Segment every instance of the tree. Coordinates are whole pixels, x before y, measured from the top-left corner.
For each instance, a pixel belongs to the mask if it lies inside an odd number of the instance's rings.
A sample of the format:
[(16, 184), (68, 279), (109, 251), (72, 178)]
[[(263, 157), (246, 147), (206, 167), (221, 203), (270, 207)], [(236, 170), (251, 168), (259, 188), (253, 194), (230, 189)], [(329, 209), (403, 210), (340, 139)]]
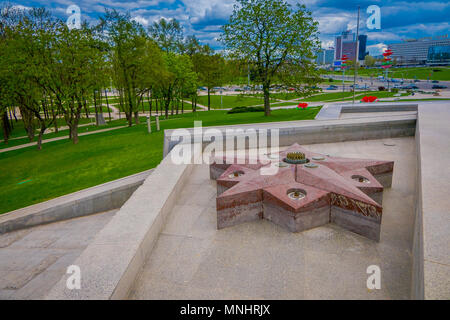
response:
[(209, 50), (203, 50), (205, 51), (194, 54), (192, 58), (193, 60), (195, 70), (199, 76), (199, 82), (207, 88), (208, 100), (208, 110), (210, 110), (210, 92), (213, 87), (222, 85), (224, 78), (224, 68), (225, 62), (223, 57), (218, 54), (214, 54)]
[(373, 67), (375, 65), (376, 59), (373, 57), (369, 55), (366, 55), (364, 59), (365, 61), (365, 66), (369, 67)]
[(20, 15), (16, 25), (10, 28), (6, 31), (8, 35), (8, 44), (5, 49), (5, 55), (4, 60), (6, 68), (5, 73), (10, 75), (8, 79), (8, 86), (14, 107), (18, 106), (28, 135), (31, 141), (34, 136), (34, 127), (33, 118), (37, 119), (40, 129), (37, 146), (40, 150), (43, 135), (48, 127), (55, 121), (55, 117), (50, 118), (48, 115), (48, 107), (46, 103), (47, 98), (45, 88), (42, 84), (46, 76), (42, 68), (42, 54), (44, 49), (49, 48), (47, 38), (48, 30), (51, 30), (56, 25), (49, 12), (42, 8), (33, 8), (29, 10), (23, 10)]
[(150, 35), (153, 40), (159, 45), (161, 49), (167, 52), (184, 52), (183, 43), (183, 32), (182, 28), (180, 24), (176, 19), (172, 19), (168, 20), (161, 18), (158, 22), (154, 22), (148, 29)]
[(194, 71), (192, 61), (188, 55), (181, 55), (170, 52), (165, 52), (163, 56), (165, 64), (165, 70), (160, 74), (161, 76), (159, 80), (157, 89), (164, 101), (165, 117), (168, 118), (170, 104), (172, 103), (172, 115), (173, 113), (173, 106), (174, 98), (179, 99), (182, 95), (183, 92), (192, 92), (192, 87), (197, 85), (197, 75)]
[[(284, 0), (238, 0), (238, 4), (234, 6), (233, 12), (228, 23), (223, 28), (223, 34), (220, 39), (235, 57), (246, 60), (256, 72), (256, 81), (262, 84), (264, 97), (265, 115), (270, 116), (270, 96), (269, 92), (270, 86), (276, 78), (281, 68), (296, 65), (298, 61), (305, 61), (314, 59), (314, 52), (318, 50), (320, 46), (318, 38), (318, 23), (314, 21), (304, 5), (298, 5), (294, 8)], [(315, 70), (311, 68), (303, 69), (311, 74)], [(311, 75), (312, 79), (319, 78)]]
[(134, 113), (135, 123), (139, 123), (138, 110), (139, 105), (143, 98), (144, 94), (151, 90), (155, 77), (161, 71), (155, 71), (155, 68), (160, 69), (163, 64), (159, 48), (149, 39), (144, 30), (139, 24), (131, 20), (129, 14), (121, 14), (114, 10), (110, 11), (107, 10), (105, 17), (101, 18), (101, 22), (102, 26), (107, 32), (111, 49), (109, 58), (112, 63), (113, 77), (113, 81), (120, 94), (120, 103), (126, 115), (130, 127), (132, 124), (132, 117)]

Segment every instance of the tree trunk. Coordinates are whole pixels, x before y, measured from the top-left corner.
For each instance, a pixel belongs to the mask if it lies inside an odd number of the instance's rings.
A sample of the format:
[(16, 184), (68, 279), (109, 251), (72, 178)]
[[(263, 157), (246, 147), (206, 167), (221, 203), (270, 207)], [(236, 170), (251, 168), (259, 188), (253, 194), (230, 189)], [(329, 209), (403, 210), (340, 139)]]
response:
[(265, 83), (263, 84), (264, 102), (265, 116), (270, 116), (271, 112), (270, 107), (270, 103), (269, 86), (271, 84)]
[(134, 113), (135, 123), (136, 125), (140, 124), (138, 111), (135, 111)]
[(50, 96), (50, 103), (52, 115), (52, 118), (54, 123), (55, 133), (58, 133), (58, 131), (57, 116), (54, 109), (54, 107), (53, 100), (51, 98)]
[(210, 111), (210, 88), (209, 86), (207, 90), (208, 98), (208, 111)]
[(167, 99), (165, 107), (165, 119), (168, 119), (168, 115), (170, 102), (170, 99)]
[(125, 112), (128, 123), (128, 126), (131, 127), (132, 125), (133, 114), (130, 110), (130, 112)]
[(9, 135), (11, 131), (11, 126), (10, 128), (8, 116), (6, 110), (3, 112), (2, 119), (2, 126), (3, 130), (4, 142), (6, 144), (8, 144)]
[(78, 136), (77, 125), (76, 126), (75, 124), (70, 127), (70, 133), (73, 143), (74, 144), (78, 144), (79, 140)]
[(37, 145), (37, 149), (40, 150), (42, 149), (42, 139), (46, 129), (45, 122), (46, 121), (41, 121), (41, 126), (38, 137)]
[(149, 106), (149, 115), (151, 118), (152, 114), (152, 100), (150, 98), (150, 93), (149, 91), (147, 95)]
[(97, 101), (95, 92), (94, 90), (94, 94), (93, 96), (94, 100), (94, 104), (95, 116), (96, 126), (100, 125), (99, 124), (98, 119), (98, 114)]
[(105, 98), (108, 110), (109, 117), (109, 121), (111, 121), (111, 111), (109, 105), (109, 103), (107, 95), (107, 91), (105, 89)]

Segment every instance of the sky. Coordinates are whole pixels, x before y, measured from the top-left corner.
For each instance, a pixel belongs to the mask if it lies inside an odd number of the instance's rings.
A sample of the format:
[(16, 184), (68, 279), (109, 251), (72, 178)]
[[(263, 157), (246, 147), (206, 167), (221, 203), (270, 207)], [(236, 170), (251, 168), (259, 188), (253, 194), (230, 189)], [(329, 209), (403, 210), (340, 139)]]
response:
[[(361, 10), (360, 34), (368, 35), (368, 50), (371, 55), (378, 55), (386, 48), (388, 44), (400, 42), (404, 39), (441, 36), (450, 33), (450, 4), (449, 0), (437, 1), (423, 1), (410, 0), (406, 1), (378, 0), (341, 0), (337, 1), (317, 0), (286, 0), (292, 4), (298, 3), (305, 4), (308, 10), (312, 11), (313, 18), (319, 22), (319, 37), (324, 49), (334, 45), (334, 37), (346, 29), (356, 31), (358, 4)], [(104, 13), (104, 9), (108, 8), (130, 13), (131, 17), (146, 27), (162, 18), (174, 18), (180, 21), (184, 29), (185, 36), (195, 34), (203, 44), (208, 44), (215, 49), (219, 50), (223, 47), (217, 40), (220, 34), (220, 27), (227, 22), (235, 4), (234, 0), (97, 0), (51, 0), (8, 0), (10, 4), (26, 7), (45, 7), (60, 18), (67, 19), (69, 15), (65, 12), (69, 6), (74, 4), (80, 7), (82, 20), (93, 22)], [(381, 10), (381, 30), (368, 30), (366, 22), (369, 15), (366, 11), (370, 5), (378, 5)]]

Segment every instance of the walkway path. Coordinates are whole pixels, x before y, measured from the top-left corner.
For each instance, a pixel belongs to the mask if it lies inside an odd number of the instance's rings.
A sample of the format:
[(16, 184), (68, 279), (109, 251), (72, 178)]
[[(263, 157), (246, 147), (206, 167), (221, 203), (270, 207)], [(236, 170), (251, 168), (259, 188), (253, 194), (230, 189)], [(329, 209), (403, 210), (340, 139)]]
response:
[(92, 215), (16, 231), (0, 235), (0, 299), (42, 299), (59, 279), (66, 273), (67, 267), (71, 265), (97, 234), (111, 219), (118, 210), (113, 210), (106, 212)]

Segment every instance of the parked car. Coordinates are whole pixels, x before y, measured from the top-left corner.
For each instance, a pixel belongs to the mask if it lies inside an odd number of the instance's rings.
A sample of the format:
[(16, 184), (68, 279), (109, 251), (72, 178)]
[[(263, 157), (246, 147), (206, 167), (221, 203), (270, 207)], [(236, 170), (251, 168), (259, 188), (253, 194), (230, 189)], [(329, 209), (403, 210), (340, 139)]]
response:
[(439, 81), (437, 80), (433, 80), (432, 83), (439, 83)]
[(446, 89), (447, 87), (448, 86), (440, 85), (434, 85), (433, 84), (432, 89)]
[(414, 82), (420, 82), (420, 80), (419, 79), (415, 79)]
[(409, 85), (403, 86), (402, 85), (401, 89), (412, 90), (419, 89), (416, 85), (410, 84)]
[(330, 85), (330, 86), (325, 89), (328, 90), (335, 90), (339, 88), (335, 85)]

